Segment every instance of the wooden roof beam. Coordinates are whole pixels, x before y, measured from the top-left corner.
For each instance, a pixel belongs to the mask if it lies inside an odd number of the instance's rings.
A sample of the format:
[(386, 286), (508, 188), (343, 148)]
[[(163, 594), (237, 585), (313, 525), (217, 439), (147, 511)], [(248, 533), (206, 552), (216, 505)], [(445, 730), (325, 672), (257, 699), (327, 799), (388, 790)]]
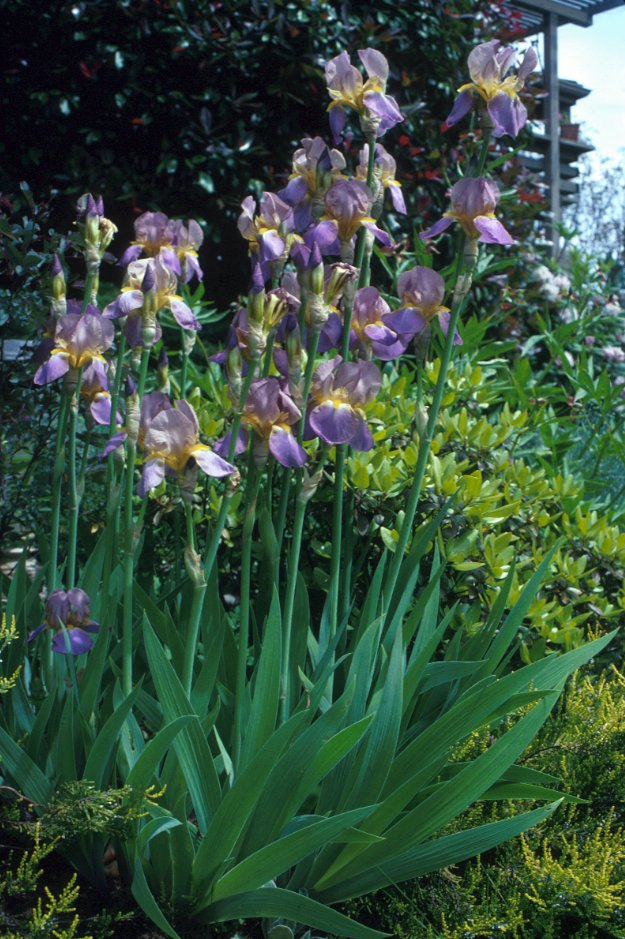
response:
[(574, 23), (581, 26), (587, 27), (592, 24), (592, 15), (588, 12), (572, 6), (558, 0), (515, 0), (514, 6), (544, 15), (545, 14), (555, 14), (564, 21)]

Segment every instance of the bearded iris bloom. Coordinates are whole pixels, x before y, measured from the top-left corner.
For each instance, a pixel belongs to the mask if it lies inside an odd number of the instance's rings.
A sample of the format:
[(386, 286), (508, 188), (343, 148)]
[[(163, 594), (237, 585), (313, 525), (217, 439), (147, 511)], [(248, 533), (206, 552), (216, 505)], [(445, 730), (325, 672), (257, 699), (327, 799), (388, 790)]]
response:
[(354, 450), (365, 451), (372, 449), (374, 443), (363, 412), (363, 407), (374, 398), (381, 385), (380, 371), (374, 363), (369, 361), (344, 362), (340, 355), (321, 364), (314, 373), (311, 385), (312, 405), (308, 411), (306, 437), (316, 435), (327, 445), (332, 446), (348, 443)]
[[(292, 430), (293, 426), (298, 424), (302, 416), (301, 412), (286, 390), (282, 381), (274, 377), (268, 377), (253, 382), (248, 393), (242, 416), (242, 422), (254, 431), (253, 442), (254, 457), (258, 465), (264, 464), (269, 453), (283, 466), (294, 468), (303, 466), (307, 459), (307, 454), (297, 441)], [(236, 450), (248, 441), (244, 430)]]
[(338, 239), (343, 244), (349, 243), (362, 226), (369, 230), (385, 247), (391, 247), (393, 243), (388, 233), (377, 227), (374, 220), (370, 215), (373, 203), (373, 198), (371, 192), (365, 182), (357, 180), (338, 179), (328, 190), (325, 197), (326, 218), (335, 221), (338, 226)]
[(159, 485), (164, 479), (166, 474), (177, 475), (188, 489), (187, 477), (194, 474), (197, 466), (211, 477), (223, 477), (235, 472), (235, 468), (215, 453), (207, 446), (199, 443), (199, 423), (194, 410), (187, 401), (177, 401), (174, 408), (161, 410), (151, 421), (142, 441), (146, 459), (138, 491), (141, 498), (145, 497), (149, 490)]
[(260, 201), (258, 214), (256, 211), (256, 202), (252, 196), (248, 196), (241, 204), (242, 212), (238, 220), (238, 228), (242, 236), (247, 240), (250, 253), (254, 259), (260, 262), (263, 277), (267, 279), (271, 271), (271, 264), (286, 258), (291, 242), (298, 236), (294, 235), (294, 220), (292, 207), (275, 193), (263, 192)]
[(111, 412), (111, 397), (108, 387), (108, 376), (105, 370), (103, 381), (101, 371), (92, 363), (85, 368), (82, 374), (80, 390), (81, 397), (85, 398), (91, 416), (96, 423), (107, 426), (110, 424)]
[[(129, 264), (122, 293), (104, 309), (103, 316), (111, 319), (125, 317), (124, 333), (130, 345), (135, 348), (143, 345), (143, 311), (146, 300), (146, 281), (149, 279), (154, 294), (153, 303), (156, 312), (165, 307), (169, 308), (178, 325), (187, 330), (198, 330), (202, 327), (190, 308), (176, 293), (177, 279), (174, 273), (164, 265), (160, 257), (148, 258), (133, 261)], [(156, 321), (154, 325), (155, 332), (154, 341), (158, 341), (162, 335), (162, 329)]]
[(112, 323), (99, 314), (76, 314), (68, 313), (57, 320), (53, 341), (45, 343), (48, 349), (51, 345), (49, 358), (40, 366), (34, 377), (34, 384), (43, 385), (55, 380), (71, 371), (76, 371), (91, 364), (102, 382), (106, 383), (106, 374), (103, 353), (112, 345), (114, 337), (114, 328)]
[(350, 347), (368, 356), (371, 352), (377, 357), (385, 362), (395, 358), (403, 353), (406, 347), (398, 338), (397, 334), (385, 324), (385, 319), (391, 312), (388, 304), (381, 296), (375, 287), (364, 287), (357, 291), (354, 299), (351, 326), (352, 332)]
[(195, 275), (201, 280), (203, 273), (197, 260), (197, 250), (203, 242), (203, 233), (199, 224), (194, 220), (189, 220), (186, 226), (181, 220), (170, 220), (163, 212), (145, 212), (134, 222), (135, 240), (123, 254), (119, 264), (127, 265), (139, 259), (142, 254), (152, 258), (159, 257), (163, 265), (186, 283)]
[(293, 207), (295, 229), (302, 234), (314, 221), (314, 212), (318, 204), (322, 204), (323, 196), (333, 180), (339, 177), (346, 166), (345, 158), (337, 149), (330, 150), (322, 137), (303, 138), (301, 148), (294, 152), (292, 167), (292, 172), (286, 187), (278, 193), (279, 197)]
[(495, 184), (482, 177), (461, 179), (451, 188), (451, 210), (447, 213), (426, 232), (419, 236), (424, 239), (432, 238), (440, 234), (455, 222), (459, 223), (469, 238), (484, 243), (506, 245), (513, 244), (514, 240), (502, 224), (495, 217), (494, 211), (499, 199), (499, 190)]
[[(445, 292), (445, 283), (440, 274), (429, 268), (418, 266), (402, 273), (398, 279), (398, 290), (401, 308), (383, 317), (383, 322), (386, 327), (394, 330), (400, 342), (406, 347), (418, 334), (426, 331), (434, 318), (438, 318), (445, 336), (449, 327), (450, 311), (443, 303)], [(457, 331), (454, 336), (454, 343), (459, 346), (463, 343)]]
[(328, 108), (330, 115), (330, 125), (336, 143), (339, 141), (346, 122), (346, 108), (354, 110), (359, 114), (364, 134), (379, 137), (404, 119), (394, 99), (386, 94), (386, 88), (389, 72), (388, 61), (379, 51), (370, 49), (359, 50), (358, 54), (368, 76), (366, 82), (357, 68), (351, 65), (348, 53), (344, 51), (326, 64), (325, 72), (328, 91), (332, 100)]
[(538, 61), (537, 53), (532, 47), (527, 50), (516, 76), (507, 74), (513, 64), (517, 54), (513, 48), (502, 48), (496, 39), (473, 48), (468, 58), (469, 72), (472, 80), (461, 87), (451, 112), (446, 122), (448, 126), (452, 126), (462, 119), (472, 108), (476, 93), (485, 104), (487, 112), (493, 123), (493, 136), (499, 137), (505, 134), (516, 137), (527, 121), (527, 111), (519, 98), (519, 93), (523, 88), (528, 77), (536, 68)]
[[(137, 447), (141, 452), (144, 448), (145, 436), (154, 418), (163, 411), (172, 409), (173, 405), (168, 395), (159, 390), (145, 394), (142, 398), (137, 433)], [(123, 445), (128, 435), (126, 430), (121, 430), (110, 438), (107, 442), (102, 453), (103, 458)]]
[[(376, 143), (375, 150), (374, 177), (378, 179), (383, 190), (388, 190), (395, 211), (406, 215), (407, 211), (400, 183), (395, 178), (397, 165), (395, 160), (380, 143)], [(356, 169), (356, 178), (363, 180), (367, 178), (369, 154), (369, 144), (365, 144), (359, 154), (359, 163)]]
[(98, 632), (100, 625), (90, 619), (90, 598), (84, 591), (78, 588), (68, 590), (56, 589), (51, 592), (46, 602), (45, 621), (28, 635), (28, 640), (32, 642), (46, 627), (56, 631), (52, 641), (53, 652), (67, 654), (66, 638), (61, 623), (67, 631), (70, 655), (79, 655), (91, 649), (93, 645), (92, 635)]

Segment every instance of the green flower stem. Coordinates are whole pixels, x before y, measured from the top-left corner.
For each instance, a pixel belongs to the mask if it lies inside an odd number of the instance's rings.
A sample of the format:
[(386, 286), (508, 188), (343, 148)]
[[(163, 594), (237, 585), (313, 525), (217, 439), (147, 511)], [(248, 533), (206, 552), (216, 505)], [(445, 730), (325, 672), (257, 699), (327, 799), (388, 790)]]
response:
[(286, 516), (291, 489), (292, 471), (291, 467), (281, 467), (282, 471), (280, 477), (280, 499), (274, 529), (276, 533), (278, 557), (281, 555), (282, 546), (286, 522)]
[(242, 723), (243, 706), (245, 693), (251, 596), (251, 576), (252, 538), (256, 517), (256, 507), (261, 474), (254, 461), (252, 441), (250, 445), (242, 535), (240, 620), (239, 641), (235, 698), (233, 751), (235, 771), (238, 766), (241, 751)]
[(123, 690), (126, 695), (130, 694), (132, 687), (132, 622), (134, 566), (133, 547), (133, 508), (134, 486), (134, 471), (136, 459), (136, 442), (129, 439), (127, 443), (127, 463), (125, 485), (124, 520), (124, 593), (123, 616), (122, 651), (123, 661)]
[(340, 570), (342, 551), (344, 482), (345, 463), (347, 452), (347, 445), (343, 444), (336, 447), (334, 491), (332, 525), (332, 545), (330, 579), (330, 641), (336, 634), (338, 626), (338, 612), (340, 585)]
[[(411, 534), (419, 498), (444, 392), (447, 373), (453, 352), (455, 332), (469, 295), (468, 284), (457, 301), (453, 302), (445, 345), (440, 364), (436, 386), (425, 429), (420, 436), (420, 442), (417, 463), (396, 548), (389, 571), (386, 587), (386, 596), (390, 602), (397, 580), (407, 544)], [(460, 239), (457, 258), (455, 289), (459, 286), (462, 278), (470, 277), (472, 268), (465, 264), (464, 253), (466, 242), (466, 235)], [(483, 173), (488, 153), (490, 135), (485, 133), (477, 163), (475, 176), (479, 177)], [(474, 254), (472, 264), (476, 263)]]
[(302, 417), (298, 431), (298, 441), (301, 445), (305, 426), (306, 407), (312, 379), (320, 338), (321, 328), (312, 330), (309, 341), (309, 347), (307, 350), (307, 357), (302, 394)]
[(88, 455), (93, 434), (93, 425), (91, 424), (87, 429), (83, 450), (79, 474), (79, 494), (81, 499), (84, 491), (86, 472), (88, 461)]
[[(330, 581), (330, 638), (336, 636), (340, 587), (340, 572), (343, 543), (343, 510), (345, 463), (349, 446), (344, 444), (336, 448), (336, 459), (333, 512), (331, 570)], [(371, 251), (367, 251), (367, 230), (363, 226), (359, 232), (354, 265), (359, 269), (358, 287), (366, 285), (369, 279), (369, 263)], [(349, 352), (353, 303), (353, 299), (344, 307), (344, 316), (341, 354), (344, 361), (348, 358)], [(375, 138), (369, 134), (367, 141), (369, 147), (366, 184), (372, 189), (375, 161)]]
[[(290, 715), (291, 705), (290, 664), (292, 625), (303, 530), (306, 509), (311, 497), (306, 497), (302, 491), (303, 471), (298, 472), (298, 492), (290, 551), (287, 582), (285, 594), (283, 624), (282, 628), (283, 636), (281, 692), (281, 714), (282, 722), (286, 721)], [(325, 448), (314, 474), (320, 476), (328, 456), (328, 452)]]
[[(107, 458), (106, 490), (107, 494), (106, 517), (106, 539), (103, 570), (103, 580), (102, 585), (103, 607), (99, 615), (104, 615), (107, 619), (113, 614), (112, 606), (108, 601), (113, 558), (116, 554), (116, 546), (118, 542), (120, 494), (121, 482), (115, 462), (115, 456), (112, 452)], [(109, 428), (109, 433), (112, 437), (117, 431), (117, 413), (120, 394), (123, 369), (123, 362), (126, 349), (126, 338), (122, 332), (119, 342), (116, 365), (115, 378), (111, 398), (111, 414)]]
[(275, 329), (272, 329), (267, 336), (267, 343), (263, 358), (262, 377), (264, 378), (268, 376), (271, 368), (273, 350), (275, 339)]
[(76, 458), (78, 407), (82, 370), (80, 368), (72, 391), (69, 406), (69, 516), (67, 563), (67, 589), (75, 587), (76, 571), (77, 539), (78, 520), (80, 505), (80, 496), (78, 483), (77, 462)]
[(184, 506), (186, 527), (187, 543), (191, 550), (194, 552), (196, 551), (195, 532), (195, 527), (193, 519), (193, 512), (192, 505), (185, 499)]
[[(128, 696), (132, 689), (132, 647), (133, 635), (132, 624), (133, 602), (134, 560), (133, 502), (134, 492), (134, 474), (136, 459), (136, 440), (129, 437), (127, 441), (127, 450), (124, 511), (124, 588), (122, 650), (122, 685), (124, 693)], [(140, 409), (147, 376), (150, 353), (150, 346), (143, 348), (138, 389), (138, 401)]]
[(59, 582), (58, 577), (58, 554), (62, 485), (63, 474), (65, 463), (65, 443), (70, 399), (70, 395), (64, 390), (62, 396), (58, 419), (55, 452), (55, 458), (53, 470), (52, 494), (51, 541), (48, 574), (48, 592), (57, 588)]
[(183, 686), (187, 696), (191, 696), (193, 677), (193, 667), (197, 650), (201, 615), (207, 586), (196, 551), (195, 525), (193, 518), (193, 509), (191, 503), (185, 500), (184, 504), (187, 538), (187, 553), (188, 565), (192, 565), (193, 569), (187, 568), (192, 577), (194, 584), (193, 596), (185, 647), (182, 680)]
[[(226, 491), (223, 496), (221, 505), (212, 535), (206, 546), (204, 565), (204, 577), (209, 580), (218, 550), (232, 497), (234, 493)], [(231, 438), (228, 456), (228, 461), (232, 463), (233, 459), (243, 411), (251, 384), (255, 376), (256, 364), (251, 362), (242, 386), (238, 407), (233, 421)]]
[[(410, 489), (398, 541), (388, 574), (386, 589), (386, 595), (390, 602), (395, 587), (406, 547), (411, 534), (419, 498), (446, 384), (446, 378), (453, 351), (456, 328), (468, 298), (468, 290), (452, 308), (446, 340), (440, 363), (438, 376), (431, 406), (429, 410), (426, 426), (420, 436), (418, 456), (413, 482)], [(461, 250), (459, 259), (457, 280), (466, 275)]]
[(180, 390), (180, 398), (184, 400), (186, 396), (187, 375), (188, 369), (188, 355), (186, 350), (185, 331), (181, 326), (180, 328), (181, 342), (181, 367)]
[[(306, 414), (306, 404), (308, 399), (320, 337), (320, 328), (310, 331), (309, 338), (309, 345), (307, 351), (307, 358), (302, 393), (302, 417), (298, 429), (297, 439), (300, 444), (302, 443)], [(291, 488), (292, 469), (287, 467), (283, 469), (281, 480), (281, 492), (275, 528), (278, 545), (278, 556), (281, 552), (286, 521), (286, 516)]]
[(81, 315), (84, 314), (89, 303), (96, 304), (97, 300), (98, 271), (97, 268), (93, 270), (88, 270), (86, 275), (84, 289), (83, 299), (81, 307)]

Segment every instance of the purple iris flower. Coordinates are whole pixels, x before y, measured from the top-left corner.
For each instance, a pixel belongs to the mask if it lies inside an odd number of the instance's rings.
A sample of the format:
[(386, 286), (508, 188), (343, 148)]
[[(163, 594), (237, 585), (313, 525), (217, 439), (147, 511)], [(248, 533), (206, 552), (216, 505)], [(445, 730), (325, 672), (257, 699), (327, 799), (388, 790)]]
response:
[(389, 305), (381, 296), (375, 287), (363, 287), (356, 292), (353, 306), (352, 319), (352, 332), (350, 348), (359, 351), (361, 355), (369, 357), (371, 353), (383, 361), (389, 361), (404, 353), (407, 344), (402, 342), (395, 331), (386, 324), (386, 320), (391, 313)]
[(166, 473), (175, 474), (183, 481), (185, 476), (195, 473), (197, 467), (211, 477), (223, 477), (235, 472), (235, 468), (215, 453), (207, 446), (199, 443), (199, 423), (194, 410), (188, 402), (181, 400), (176, 402), (175, 407), (162, 410), (152, 419), (143, 439), (143, 447), (146, 458), (138, 491), (141, 498), (145, 497), (150, 489), (155, 488), (164, 480)]
[[(397, 166), (395, 159), (389, 154), (381, 144), (377, 143), (375, 147), (375, 157), (374, 174), (384, 190), (388, 190), (395, 211), (402, 214), (407, 214), (406, 206), (400, 184), (395, 177)], [(366, 181), (368, 168), (369, 150), (369, 144), (365, 144), (359, 152), (359, 163), (356, 169), (356, 178)]]
[[(172, 409), (173, 405), (169, 397), (160, 390), (143, 395), (141, 405), (137, 441), (138, 450), (143, 451), (145, 436), (154, 418), (163, 411)], [(101, 455), (106, 456), (122, 446), (127, 438), (127, 430), (122, 430), (111, 437), (107, 442)]]
[[(406, 347), (419, 334), (426, 334), (433, 319), (437, 316), (445, 336), (449, 327), (450, 311), (443, 304), (445, 285), (443, 278), (435, 271), (427, 267), (417, 266), (400, 274), (397, 285), (401, 305), (399, 309), (384, 316), (382, 320), (384, 325), (396, 333), (397, 340)], [(462, 340), (457, 330), (453, 339), (456, 345), (462, 345)]]
[(376, 396), (381, 384), (380, 371), (374, 363), (369, 361), (343, 362), (341, 355), (320, 364), (314, 374), (311, 385), (312, 404), (307, 415), (306, 438), (316, 435), (325, 443), (330, 446), (348, 443), (354, 450), (367, 451), (373, 447), (374, 443), (363, 412), (364, 406)]
[(119, 261), (119, 265), (126, 265), (138, 259), (143, 255), (154, 257), (161, 255), (163, 262), (175, 273), (179, 276), (181, 272), (173, 246), (174, 236), (174, 224), (163, 212), (145, 212), (134, 221), (135, 240), (126, 250)]
[(108, 382), (107, 367), (104, 365), (104, 381), (102, 377), (102, 372), (92, 363), (83, 370), (80, 388), (81, 397), (85, 398), (91, 416), (95, 422), (101, 425), (109, 426), (111, 415), (111, 396), (108, 389)]
[(517, 74), (506, 77), (507, 73), (512, 66), (517, 55), (513, 48), (502, 48), (496, 39), (476, 46), (468, 57), (469, 70), (472, 81), (461, 86), (451, 112), (446, 121), (448, 126), (453, 126), (472, 109), (476, 93), (485, 103), (487, 111), (493, 123), (493, 136), (499, 137), (505, 134), (515, 137), (525, 125), (528, 113), (519, 98), (519, 93), (523, 88), (528, 77), (535, 69), (538, 63), (537, 52), (531, 46), (526, 52)]
[(379, 51), (370, 48), (357, 52), (368, 76), (366, 82), (357, 68), (351, 65), (348, 53), (344, 51), (326, 64), (325, 72), (328, 91), (332, 100), (328, 108), (330, 115), (330, 124), (334, 139), (338, 144), (346, 122), (345, 108), (353, 109), (359, 114), (364, 133), (380, 137), (404, 118), (394, 99), (386, 94), (386, 88), (389, 72), (388, 61)]
[(178, 270), (174, 272), (182, 277), (183, 282), (187, 283), (196, 275), (199, 281), (203, 279), (203, 272), (198, 261), (198, 250), (204, 239), (204, 234), (198, 222), (192, 219), (186, 225), (181, 221), (172, 221), (173, 237), (173, 244), (178, 265)]
[(70, 654), (79, 655), (91, 649), (93, 645), (92, 635), (99, 631), (99, 624), (90, 619), (90, 599), (84, 591), (78, 588), (73, 588), (68, 591), (57, 589), (51, 592), (46, 602), (45, 621), (28, 635), (30, 642), (48, 627), (56, 631), (52, 641), (53, 652), (67, 654), (66, 642), (61, 623), (65, 626), (68, 634)]
[[(262, 465), (266, 460), (269, 453), (284, 466), (293, 468), (303, 466), (307, 459), (307, 454), (297, 441), (292, 430), (293, 426), (298, 424), (302, 416), (301, 412), (285, 388), (284, 382), (274, 376), (253, 381), (247, 397), (242, 416), (242, 422), (254, 431), (253, 442), (254, 457), (258, 465)], [(242, 430), (237, 447), (238, 453), (247, 442), (247, 432)], [(229, 446), (228, 437), (222, 442), (222, 446)]]
[[(177, 323), (184, 329), (199, 330), (201, 325), (188, 305), (175, 293), (177, 286), (177, 277), (163, 262), (160, 256), (132, 261), (128, 266), (122, 293), (104, 309), (103, 316), (111, 319), (125, 317), (124, 332), (129, 344), (135, 348), (143, 345), (144, 306), (146, 301), (146, 279), (150, 273), (154, 276), (151, 289), (156, 293), (152, 301), (157, 313), (161, 308), (168, 307)], [(155, 321), (155, 342), (161, 338), (162, 330), (159, 324)]]
[(432, 238), (440, 234), (457, 220), (469, 238), (488, 244), (510, 245), (514, 243), (514, 239), (500, 222), (496, 219), (494, 211), (499, 199), (499, 190), (495, 184), (482, 177), (476, 178), (464, 178), (455, 183), (451, 190), (451, 210), (447, 213), (427, 231), (419, 235), (422, 239)]
[(272, 264), (285, 258), (292, 239), (294, 228), (293, 208), (275, 193), (263, 192), (260, 201), (258, 214), (256, 214), (256, 202), (252, 196), (246, 197), (241, 205), (243, 211), (238, 220), (239, 231), (248, 242), (250, 253), (260, 261), (261, 268), (265, 281), (270, 276)]
[(344, 156), (336, 149), (330, 150), (324, 140), (320, 137), (302, 139), (302, 147), (294, 152), (292, 167), (292, 173), (286, 187), (278, 193), (279, 197), (294, 208), (294, 224), (296, 232), (303, 233), (314, 221), (314, 203), (322, 201), (325, 192), (333, 180), (345, 169), (346, 163)]
[(385, 247), (391, 247), (393, 243), (389, 235), (375, 225), (374, 219), (370, 217), (373, 201), (371, 192), (366, 184), (359, 180), (338, 179), (328, 190), (325, 197), (326, 218), (336, 221), (338, 225), (338, 237), (341, 243), (349, 243), (361, 226), (366, 227)]
[(39, 385), (46, 384), (59, 378), (72, 370), (77, 370), (91, 364), (104, 383), (106, 379), (103, 353), (112, 345), (114, 337), (114, 325), (100, 314), (86, 313), (82, 315), (69, 313), (57, 319), (52, 348), (47, 342), (46, 347), (50, 352), (50, 356), (39, 368), (34, 377), (34, 384)]

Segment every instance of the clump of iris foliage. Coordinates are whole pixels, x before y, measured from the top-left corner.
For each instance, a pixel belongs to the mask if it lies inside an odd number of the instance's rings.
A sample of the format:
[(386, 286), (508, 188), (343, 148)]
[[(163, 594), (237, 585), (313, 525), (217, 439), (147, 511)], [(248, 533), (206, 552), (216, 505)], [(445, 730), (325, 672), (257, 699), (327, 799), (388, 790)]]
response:
[[(385, 203), (397, 217), (406, 211), (394, 159), (379, 140), (402, 120), (401, 106), (386, 88), (392, 79), (386, 57), (371, 47), (360, 51), (358, 68), (344, 51), (325, 64), (333, 148), (321, 137), (303, 139), (284, 189), (244, 199), (238, 225), (251, 259), (248, 297), (232, 321), (225, 348), (209, 356), (196, 338), (203, 320), (199, 224), (145, 212), (135, 222), (135, 241), (122, 253), (123, 289), (100, 304), (100, 268), (116, 236), (100, 197), (81, 196), (74, 244), (85, 259), (81, 299), (68, 298), (63, 260), (53, 260), (49, 324), (34, 357), (33, 384), (56, 398), (48, 536), (39, 540), (42, 566), (31, 582), (21, 561), (6, 592), (7, 633), (0, 740), (4, 792), (43, 826), (64, 817), (72, 797), (77, 810), (63, 837), (48, 828), (56, 851), (101, 891), (127, 886), (142, 911), (167, 937), (230, 919), (262, 919), (277, 937), (304, 928), (357, 939), (386, 935), (336, 910), (335, 905), (467, 860), (527, 831), (576, 796), (561, 792), (558, 777), (522, 756), (541, 733), (571, 673), (604, 651), (614, 633), (583, 640), (591, 612), (602, 621), (622, 608), (622, 587), (580, 584), (591, 556), (619, 565), (624, 548), (620, 531), (582, 502), (582, 484), (567, 471), (551, 476), (528, 453), (541, 450), (526, 380), (503, 391), (497, 361), (488, 362), (484, 328), (467, 313), (474, 288), (498, 271), (511, 244), (497, 182), (503, 137), (516, 137), (527, 119), (519, 94), (537, 61), (531, 48), (511, 74), (514, 53), (493, 41), (476, 46), (469, 58), (470, 83), (462, 87), (447, 123), (475, 120), (464, 176), (451, 181), (449, 208), (409, 252), (399, 252), (384, 222)], [(434, 238), (454, 237), (454, 262), (437, 271)], [(525, 845), (527, 867), (541, 871), (554, 855)], [(560, 357), (559, 335), (545, 325), (539, 339)], [(558, 538), (560, 531), (583, 534), (581, 547)], [(480, 807), (495, 800), (506, 807), (492, 816)], [(555, 578), (548, 595), (538, 593), (545, 575)]]

